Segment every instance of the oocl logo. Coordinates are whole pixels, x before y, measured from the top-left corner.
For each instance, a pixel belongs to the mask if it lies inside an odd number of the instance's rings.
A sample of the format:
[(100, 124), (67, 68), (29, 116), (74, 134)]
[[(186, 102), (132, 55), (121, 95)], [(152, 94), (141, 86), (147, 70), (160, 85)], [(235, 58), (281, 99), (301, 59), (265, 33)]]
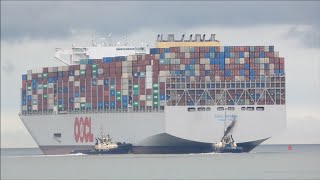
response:
[(76, 143), (79, 143), (80, 140), (80, 143), (87, 142), (93, 142), (93, 134), (91, 132), (91, 117), (84, 117), (86, 118), (80, 117), (81, 118), (76, 117), (74, 123), (74, 136)]

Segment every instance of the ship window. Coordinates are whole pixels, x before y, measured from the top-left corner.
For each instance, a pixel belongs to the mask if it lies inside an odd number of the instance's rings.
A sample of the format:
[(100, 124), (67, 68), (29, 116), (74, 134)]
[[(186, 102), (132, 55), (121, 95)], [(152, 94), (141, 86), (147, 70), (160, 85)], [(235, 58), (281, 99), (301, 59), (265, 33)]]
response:
[(61, 133), (55, 133), (52, 135), (56, 138), (61, 138)]
[(257, 107), (256, 110), (259, 111), (264, 111), (264, 107)]
[(208, 107), (207, 106), (206, 111), (211, 111), (211, 109), (212, 108)]
[(250, 111), (254, 111), (254, 107), (247, 107), (247, 110)]
[(219, 111), (223, 111), (225, 109), (222, 107), (218, 107), (217, 110)]
[(188, 108), (188, 112), (195, 112), (197, 110), (194, 108)]
[(244, 111), (246, 110), (246, 107), (242, 107), (241, 110)]
[(198, 111), (205, 111), (205, 107), (200, 107), (199, 106)]
[(234, 111), (236, 109), (233, 107), (228, 107), (229, 112), (230, 111)]

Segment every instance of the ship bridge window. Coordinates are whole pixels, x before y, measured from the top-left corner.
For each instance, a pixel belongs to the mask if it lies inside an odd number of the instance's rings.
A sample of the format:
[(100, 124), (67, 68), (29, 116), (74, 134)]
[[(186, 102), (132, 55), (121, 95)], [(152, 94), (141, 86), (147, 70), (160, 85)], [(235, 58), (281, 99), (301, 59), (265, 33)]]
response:
[(247, 107), (247, 110), (250, 111), (254, 111), (254, 107)]
[(61, 138), (61, 133), (55, 133), (52, 135), (56, 138)]
[(246, 110), (246, 107), (242, 107), (241, 110), (244, 111)]
[(264, 111), (264, 107), (256, 107), (256, 110), (259, 111)]
[(188, 108), (188, 112), (195, 112), (197, 110), (194, 108)]
[(218, 107), (217, 110), (219, 111), (223, 111), (225, 109), (222, 107)]
[(208, 107), (207, 106), (206, 111), (211, 111), (211, 109), (212, 108)]
[(229, 112), (230, 111), (234, 111), (236, 109), (233, 107), (228, 107)]
[(199, 106), (198, 111), (205, 111), (205, 107), (200, 107)]

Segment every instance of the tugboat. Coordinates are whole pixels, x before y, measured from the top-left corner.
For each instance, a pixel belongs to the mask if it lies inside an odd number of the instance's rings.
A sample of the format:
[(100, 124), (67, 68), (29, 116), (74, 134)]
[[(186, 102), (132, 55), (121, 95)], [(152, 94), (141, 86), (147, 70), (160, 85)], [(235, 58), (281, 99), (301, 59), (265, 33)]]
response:
[[(234, 118), (230, 125), (226, 128), (224, 132), (224, 136), (222, 138), (220, 142), (213, 144), (213, 146), (214, 152), (221, 153), (239, 153), (243, 152), (243, 148), (242, 147), (238, 147), (231, 134), (234, 127), (236, 123), (236, 119)], [(225, 121), (225, 126), (226, 124), (226, 119)]]
[(117, 142), (112, 142), (112, 141), (109, 135), (106, 136), (108, 137), (96, 138), (96, 142), (93, 148), (94, 149), (86, 150), (75, 150), (70, 153), (71, 154), (75, 154), (79, 153), (86, 154), (94, 154), (92, 155), (99, 154), (128, 154), (130, 151), (132, 147), (132, 144), (126, 143)]

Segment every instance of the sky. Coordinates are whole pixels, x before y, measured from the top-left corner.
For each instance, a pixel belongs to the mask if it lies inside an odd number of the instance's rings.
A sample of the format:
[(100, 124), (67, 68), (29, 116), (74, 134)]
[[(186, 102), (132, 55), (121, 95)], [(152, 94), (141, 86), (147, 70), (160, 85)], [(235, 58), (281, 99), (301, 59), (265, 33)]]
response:
[(320, 20), (320, 2), (311, 1), (291, 2), (283, 1), (279, 2), (249, 1), (232, 2), (212, 1), (193, 2), (173, 1), (149, 1), (129, 2), (103, 1), (85, 2), (87, 1), (67, 2), (39, 1), (1, 1), (1, 147), (38, 147), (19, 118), (21, 75), (29, 69), (40, 68), (46, 66), (63, 66), (53, 58), (56, 47), (70, 48), (71, 44), (86, 45), (91, 42), (92, 34), (95, 38), (104, 37), (111, 33), (114, 41), (123, 41), (126, 35), (130, 44), (146, 43), (153, 46), (158, 34), (167, 34), (174, 33), (178, 38), (183, 34), (216, 34), (216, 39), (220, 40), (223, 45), (274, 45), (276, 51), (280, 51), (280, 56), (285, 57), (285, 62), (287, 85), (287, 128), (284, 132), (273, 137), (264, 143), (271, 144), (320, 143)]

